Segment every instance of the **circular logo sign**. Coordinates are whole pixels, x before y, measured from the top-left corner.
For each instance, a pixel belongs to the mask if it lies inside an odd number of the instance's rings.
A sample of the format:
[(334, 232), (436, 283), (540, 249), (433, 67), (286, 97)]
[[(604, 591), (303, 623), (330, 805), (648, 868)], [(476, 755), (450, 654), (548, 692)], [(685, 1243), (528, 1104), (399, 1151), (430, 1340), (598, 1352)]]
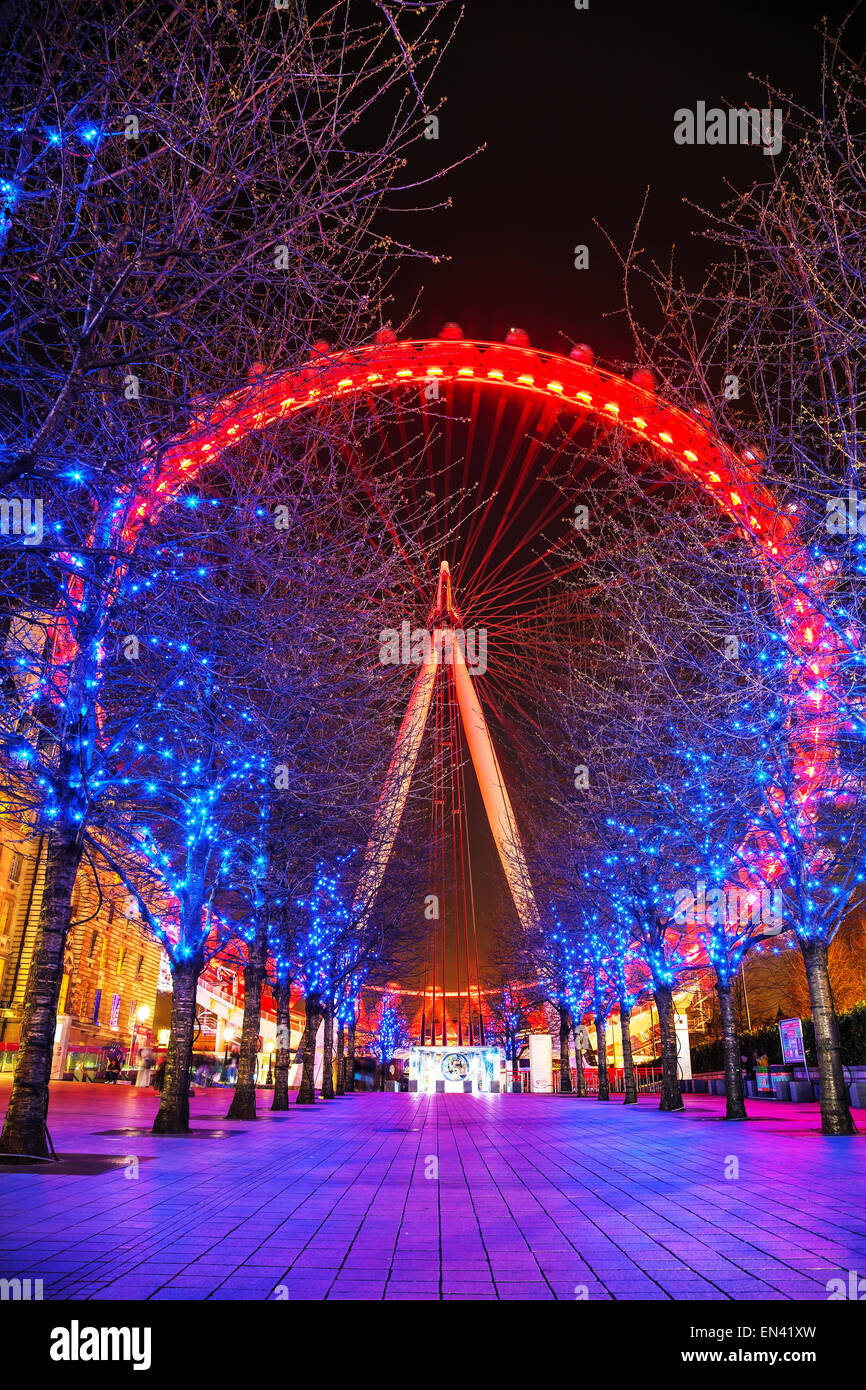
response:
[(441, 1063), (442, 1075), (449, 1080), (462, 1080), (467, 1078), (469, 1074), (469, 1063), (467, 1057), (460, 1052), (446, 1054)]

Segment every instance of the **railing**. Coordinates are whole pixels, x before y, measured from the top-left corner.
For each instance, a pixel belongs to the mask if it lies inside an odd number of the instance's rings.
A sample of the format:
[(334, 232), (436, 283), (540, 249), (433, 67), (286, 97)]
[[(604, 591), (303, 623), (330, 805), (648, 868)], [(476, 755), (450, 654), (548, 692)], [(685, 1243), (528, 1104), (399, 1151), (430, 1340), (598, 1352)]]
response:
[[(650, 1066), (634, 1066), (636, 1087), (639, 1094), (657, 1092), (661, 1089), (662, 1068)], [(609, 1085), (611, 1093), (624, 1093), (625, 1089), (624, 1068), (609, 1065), (608, 1070)], [(599, 1088), (598, 1080), (599, 1076), (598, 1069), (584, 1064), (583, 1069), (586, 1095), (597, 1095)], [(572, 1094), (577, 1094), (577, 1068), (570, 1068)], [(554, 1091), (561, 1091), (561, 1077), (559, 1073), (554, 1073)], [(529, 1089), (528, 1082), (524, 1089)]]

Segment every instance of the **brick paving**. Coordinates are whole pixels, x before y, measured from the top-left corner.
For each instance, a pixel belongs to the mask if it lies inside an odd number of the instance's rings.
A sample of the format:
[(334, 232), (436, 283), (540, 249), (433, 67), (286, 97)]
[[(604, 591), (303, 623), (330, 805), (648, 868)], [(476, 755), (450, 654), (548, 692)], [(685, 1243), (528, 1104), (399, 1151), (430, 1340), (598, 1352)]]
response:
[(97, 1131), (151, 1123), (157, 1100), (151, 1091), (65, 1084), (52, 1087), (51, 1131), (58, 1152), (122, 1155), (128, 1163), (93, 1176), (0, 1172), (0, 1276), (43, 1278), (45, 1299), (568, 1300), (572, 1299), (826, 1300), (826, 1280), (854, 1270), (866, 1275), (866, 1136), (830, 1140), (817, 1132), (817, 1106), (753, 1102), (748, 1124), (725, 1124), (720, 1099), (688, 1096), (686, 1114), (660, 1115), (653, 1096), (630, 1108), (567, 1097), (359, 1094), (272, 1116), (263, 1091), (257, 1123), (222, 1123), (230, 1098), (223, 1090), (200, 1091), (191, 1103), (193, 1125), (224, 1131), (225, 1138), (111, 1137)]

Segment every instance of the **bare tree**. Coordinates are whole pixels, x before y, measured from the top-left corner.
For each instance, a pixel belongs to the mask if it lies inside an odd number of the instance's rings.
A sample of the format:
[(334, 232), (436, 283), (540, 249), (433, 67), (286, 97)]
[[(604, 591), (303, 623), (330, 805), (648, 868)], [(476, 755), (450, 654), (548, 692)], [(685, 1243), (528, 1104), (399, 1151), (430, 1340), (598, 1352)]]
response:
[(156, 522), (163, 501), (179, 484), (166, 465), (172, 440), (202, 428), (216, 403), (253, 389), (263, 369), (300, 362), (324, 326), (336, 343), (355, 343), (379, 323), (387, 266), (408, 249), (380, 235), (377, 216), (388, 202), (404, 211), (418, 184), (406, 172), (406, 155), (425, 130), (429, 87), (449, 31), (438, 4), (401, 13), (337, 3), (309, 17), (303, 5), (214, 7), (183, 3), (156, 17), (146, 6), (124, 4), (117, 10), (56, 3), (3, 11), (10, 30), (0, 73), (4, 188), (0, 394), (4, 453), (0, 477), (40, 526), (4, 547), (0, 591), (8, 636), (3, 659), (11, 696), (1, 718), (3, 786), (46, 835), (46, 880), (16, 1076), (1, 1145), (8, 1155), (46, 1154), (44, 1128), (55, 1017), (72, 890), (97, 798), (109, 802), (99, 710), (116, 704), (103, 654), (114, 607), (125, 591), (145, 519)]
[[(655, 290), (658, 315), (653, 326), (632, 306), (631, 317), (640, 352), (662, 375), (665, 390), (689, 408), (699, 408), (724, 443), (734, 482), (767, 483), (785, 507), (775, 528), (781, 535), (794, 521), (797, 544), (765, 546), (767, 579), (778, 601), (776, 615), (760, 635), (752, 622), (753, 651), (776, 654), (787, 681), (786, 705), (764, 724), (777, 770), (778, 796), (767, 796), (764, 827), (783, 867), (783, 882), (807, 973), (818, 1050), (823, 1131), (834, 1134), (852, 1132), (827, 961), (828, 945), (860, 890), (854, 869), (862, 839), (861, 715), (862, 579), (857, 555), (863, 510), (860, 475), (866, 360), (864, 285), (866, 174), (863, 163), (864, 70), (845, 50), (845, 31), (838, 35), (825, 32), (819, 107), (811, 112), (769, 87), (770, 104), (784, 110), (785, 145), (764, 179), (732, 197), (721, 215), (707, 214), (705, 234), (720, 244), (720, 257), (704, 284), (693, 290), (668, 270), (642, 264), (635, 240), (624, 258), (628, 303), (636, 306), (639, 282)], [(740, 515), (740, 526), (757, 545), (761, 540), (749, 515)]]

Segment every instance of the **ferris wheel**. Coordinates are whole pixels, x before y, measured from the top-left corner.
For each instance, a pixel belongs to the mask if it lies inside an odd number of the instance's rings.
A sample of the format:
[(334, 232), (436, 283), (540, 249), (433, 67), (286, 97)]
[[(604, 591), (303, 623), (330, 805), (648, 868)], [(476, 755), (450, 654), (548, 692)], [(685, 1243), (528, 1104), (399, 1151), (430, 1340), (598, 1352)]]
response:
[[(419, 594), (427, 596), (428, 625), (441, 636), (419, 660), (379, 802), (355, 901), (360, 914), (370, 910), (392, 853), (425, 729), (432, 727), (436, 747), (431, 832), (431, 900), (421, 1042), (484, 1041), (476, 914), (470, 855), (464, 766), (472, 760), (488, 821), (519, 920), (530, 927), (538, 915), (508, 789), (487, 720), (510, 696), (494, 666), (480, 679), (466, 659), (463, 610), (480, 618), (494, 604), (502, 631), (520, 635), (520, 616), (550, 584), (551, 560), (566, 544), (557, 471), (572, 469), (582, 431), (591, 430), (596, 440), (624, 441), (633, 469), (660, 468), (718, 508), (769, 560), (774, 603), (785, 613), (793, 647), (803, 654), (798, 695), (813, 705), (797, 758), (804, 801), (820, 792), (834, 774), (834, 732), (828, 692), (835, 676), (835, 646), (821, 613), (820, 595), (825, 583), (798, 535), (795, 523), (761, 480), (757, 457), (732, 453), (702, 417), (658, 397), (652, 373), (640, 369), (627, 378), (595, 365), (592, 349), (580, 343), (567, 356), (533, 348), (525, 332), (513, 328), (501, 343), (468, 340), (457, 323), (447, 323), (437, 338), (404, 340), (384, 328), (369, 345), (336, 353), (320, 342), (306, 363), (290, 370), (257, 374), (250, 388), (227, 398), (167, 449), (126, 523), (126, 542), (178, 490), (243, 438), (310, 412), (341, 411), (346, 466), (362, 472), (373, 445), (406, 480), (407, 506), (421, 526), (441, 526), (427, 550), (436, 559), (413, 577)], [(454, 496), (456, 509), (439, 522), (429, 499)], [(827, 701), (827, 721), (815, 721), (813, 704)], [(544, 543), (529, 554), (527, 537), (544, 537)], [(456, 990), (445, 988), (448, 973), (456, 974)]]

